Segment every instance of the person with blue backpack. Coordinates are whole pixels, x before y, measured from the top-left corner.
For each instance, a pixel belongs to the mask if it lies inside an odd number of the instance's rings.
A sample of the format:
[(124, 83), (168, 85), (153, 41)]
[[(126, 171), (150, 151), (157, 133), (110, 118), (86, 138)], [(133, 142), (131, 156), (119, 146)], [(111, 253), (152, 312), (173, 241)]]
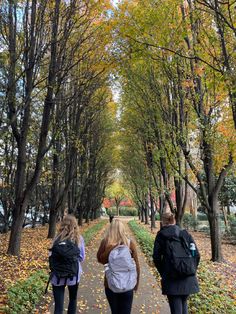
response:
[(108, 228), (104, 238), (101, 242), (97, 255), (98, 262), (104, 265), (105, 271), (104, 286), (105, 284), (105, 293), (110, 306), (111, 312), (113, 314), (130, 314), (131, 312), (134, 291), (137, 291), (139, 282), (140, 270), (138, 259), (137, 250), (134, 242), (127, 237), (125, 231), (125, 227), (119, 219), (113, 219)]
[(176, 223), (174, 213), (169, 212), (162, 214), (162, 228), (157, 234), (154, 245), (153, 254), (153, 261), (161, 277), (162, 293), (167, 296), (171, 312), (171, 314), (187, 314), (188, 312), (187, 300), (189, 295), (199, 292), (199, 288), (196, 273), (200, 259), (200, 255), (195, 242), (190, 234), (186, 230), (182, 230)]
[(78, 287), (82, 271), (81, 262), (83, 262), (85, 258), (85, 246), (83, 237), (80, 235), (77, 220), (73, 215), (66, 215), (62, 221), (57, 235), (53, 241), (53, 246), (48, 250), (50, 251), (49, 258), (49, 264), (51, 272), (50, 277), (50, 281), (52, 285), (55, 304), (54, 314), (62, 314), (64, 306), (64, 297), (65, 287), (68, 286), (69, 296), (68, 314), (76, 314)]

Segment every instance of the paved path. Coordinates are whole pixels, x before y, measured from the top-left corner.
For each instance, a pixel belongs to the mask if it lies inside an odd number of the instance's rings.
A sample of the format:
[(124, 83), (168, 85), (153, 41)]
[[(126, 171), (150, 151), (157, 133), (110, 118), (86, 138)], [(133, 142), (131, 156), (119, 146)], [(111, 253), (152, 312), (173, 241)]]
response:
[[(78, 298), (78, 313), (97, 314), (105, 314), (110, 313), (110, 311), (104, 292), (103, 280), (104, 276), (103, 266), (97, 263), (96, 254), (101, 238), (99, 235), (88, 248), (83, 268), (84, 273), (80, 283)], [(138, 251), (141, 270), (141, 275), (139, 288), (138, 292), (134, 296), (132, 314), (140, 313), (153, 314), (170, 314), (169, 307), (164, 296), (162, 296), (152, 268), (148, 265), (145, 257), (138, 247)], [(50, 313), (53, 313), (53, 306), (51, 306)], [(127, 227), (128, 234), (131, 233)]]

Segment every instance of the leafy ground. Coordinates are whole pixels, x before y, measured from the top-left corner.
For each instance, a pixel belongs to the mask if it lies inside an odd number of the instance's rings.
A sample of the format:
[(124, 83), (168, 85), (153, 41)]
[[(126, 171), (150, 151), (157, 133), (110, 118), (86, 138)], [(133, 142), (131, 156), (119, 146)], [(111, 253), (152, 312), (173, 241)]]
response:
[[(207, 278), (206, 278), (205, 282), (214, 280), (221, 283), (222, 287), (234, 301), (236, 308), (236, 245), (228, 243), (225, 241), (223, 241), (222, 248), (224, 259), (224, 263), (214, 263), (210, 261), (211, 255), (211, 248), (210, 239), (209, 235), (205, 233), (197, 232), (190, 231), (194, 238), (201, 254), (201, 266), (206, 273)], [(157, 223), (157, 228), (151, 232), (150, 226), (142, 224), (139, 221), (138, 223), (147, 229), (154, 237), (159, 229), (159, 223)], [(207, 293), (212, 293), (213, 297), (216, 297), (215, 292), (213, 291), (208, 291), (208, 286), (203, 286)], [(214, 301), (215, 298), (213, 298), (213, 303)], [(221, 296), (219, 296), (220, 301)]]
[[(29, 277), (33, 273), (41, 269), (44, 270), (48, 270), (48, 248), (50, 247), (51, 241), (50, 239), (47, 239), (47, 227), (41, 227), (33, 229), (23, 229), (22, 239), (21, 254), (19, 258), (12, 256), (6, 254), (9, 236), (9, 234), (0, 234), (0, 241), (1, 245), (0, 250), (0, 313), (4, 313), (5, 308), (7, 300), (7, 289), (13, 286), (16, 282), (20, 280), (24, 280)], [(85, 225), (79, 229), (83, 234), (88, 228), (97, 223), (98, 222), (93, 222), (88, 225)]]
[(223, 253), (224, 261), (223, 263), (216, 263), (209, 262), (211, 258), (211, 248), (210, 239), (209, 235), (203, 233), (197, 232), (191, 232), (199, 248), (201, 255), (202, 260), (206, 262), (208, 267), (209, 271), (213, 271), (232, 292), (232, 296), (234, 299), (236, 305), (236, 245), (225, 243), (223, 240), (222, 249)]

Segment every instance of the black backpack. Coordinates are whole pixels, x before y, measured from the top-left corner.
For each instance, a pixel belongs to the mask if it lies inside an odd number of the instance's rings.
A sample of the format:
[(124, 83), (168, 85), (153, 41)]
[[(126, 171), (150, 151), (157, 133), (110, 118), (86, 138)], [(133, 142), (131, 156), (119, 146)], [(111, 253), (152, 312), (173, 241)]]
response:
[(175, 279), (182, 278), (189, 276), (195, 275), (197, 270), (197, 256), (192, 256), (189, 246), (191, 245), (187, 241), (185, 233), (188, 231), (181, 230), (179, 236), (173, 237), (168, 238), (166, 242), (166, 251), (168, 260), (170, 264), (168, 271), (168, 276)]
[(51, 251), (51, 255), (49, 257), (49, 266), (52, 274), (57, 275), (55, 276), (58, 278), (58, 282), (61, 278), (71, 278), (78, 275), (79, 268), (78, 263), (78, 259), (80, 252), (78, 245), (73, 242), (69, 240), (64, 240), (62, 241), (58, 240), (60, 241), (55, 241), (55, 242), (50, 250)]

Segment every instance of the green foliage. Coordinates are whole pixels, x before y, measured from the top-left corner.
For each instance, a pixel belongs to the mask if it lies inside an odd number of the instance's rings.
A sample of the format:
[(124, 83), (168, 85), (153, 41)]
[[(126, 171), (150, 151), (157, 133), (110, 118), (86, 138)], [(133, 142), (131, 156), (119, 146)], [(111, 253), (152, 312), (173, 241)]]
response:
[(160, 221), (160, 214), (158, 213), (155, 214), (155, 219), (156, 221)]
[(106, 192), (106, 196), (112, 199), (114, 199), (117, 204), (118, 207), (120, 203), (124, 198), (125, 198), (128, 193), (128, 191), (126, 191), (122, 184), (123, 183), (118, 180), (117, 180), (112, 183), (112, 184), (107, 187)]
[[(215, 275), (211, 268), (211, 262), (201, 262), (198, 272), (198, 277), (200, 288), (200, 292), (191, 296), (189, 302), (189, 312), (193, 314), (197, 313), (200, 314), (231, 314), (236, 313), (236, 307), (233, 300), (231, 291), (225, 286), (223, 281)], [(152, 261), (152, 257), (154, 242), (154, 238), (144, 227), (140, 226), (135, 220), (129, 222), (129, 225), (141, 247), (146, 256)]]
[(229, 217), (230, 231), (233, 236), (236, 236), (236, 215), (230, 215)]
[[(120, 208), (119, 212), (120, 216), (138, 216), (138, 210), (134, 207), (120, 207)], [(108, 215), (115, 215), (113, 216), (117, 215), (117, 209), (114, 207), (112, 207), (108, 209), (107, 212)]]
[(224, 179), (224, 183), (221, 190), (219, 195), (219, 199), (221, 203), (222, 206), (235, 205), (236, 203), (236, 176), (232, 174), (230, 175)]
[(236, 215), (230, 215), (228, 218), (231, 225), (232, 225), (236, 226)]
[(200, 221), (208, 221), (207, 215), (204, 213), (198, 213), (197, 216), (197, 220)]
[(19, 313), (23, 314), (28, 313), (32, 313), (34, 306), (38, 303), (41, 298), (45, 288), (48, 277), (47, 273), (41, 270), (34, 273), (24, 281), (19, 281), (13, 286), (9, 288), (7, 293), (8, 301), (6, 312), (10, 314), (15, 314)]
[(140, 245), (142, 250), (144, 253), (150, 260), (151, 262), (152, 258), (153, 251), (154, 239), (152, 235), (151, 235), (149, 231), (139, 225), (138, 224), (135, 220), (133, 220), (128, 223), (136, 238)]
[(96, 235), (105, 225), (107, 222), (107, 220), (100, 220), (98, 223), (89, 228), (83, 233), (83, 237), (86, 245), (90, 244), (89, 243)]
[(113, 216), (117, 215), (117, 209), (114, 207), (109, 207), (111, 208), (107, 209), (107, 214), (109, 215), (113, 215)]
[(187, 229), (196, 229), (198, 223), (196, 218), (191, 214), (189, 213), (185, 213), (183, 217), (183, 227)]
[(210, 233), (210, 229), (208, 225), (205, 225), (198, 227), (198, 231), (207, 233), (208, 235)]
[(132, 207), (121, 207), (119, 212), (121, 216), (138, 216), (138, 210), (136, 208)]

